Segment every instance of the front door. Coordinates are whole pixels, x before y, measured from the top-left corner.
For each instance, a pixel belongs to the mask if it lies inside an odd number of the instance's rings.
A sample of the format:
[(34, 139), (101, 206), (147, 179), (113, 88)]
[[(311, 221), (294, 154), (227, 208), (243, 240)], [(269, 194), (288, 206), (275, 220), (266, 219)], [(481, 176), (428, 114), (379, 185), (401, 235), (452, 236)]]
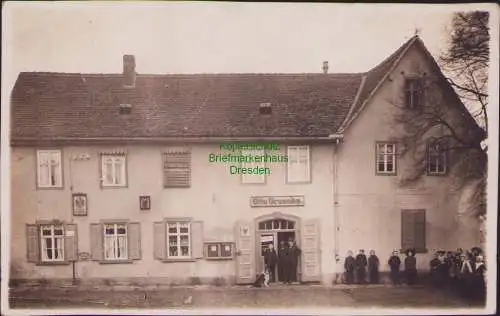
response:
[[(273, 244), (274, 248), (277, 253), (281, 243), (287, 244), (287, 243), (290, 238), (296, 241), (300, 248), (300, 240), (298, 240), (298, 229), (296, 222), (280, 218), (275, 218), (257, 222), (256, 241), (256, 247), (259, 251), (256, 254), (256, 272), (259, 273), (264, 270), (264, 251), (269, 248), (269, 244)], [(283, 277), (280, 273), (280, 268), (278, 265), (275, 269), (275, 273), (278, 281), (281, 281)], [(297, 270), (298, 274), (297, 279), (300, 280), (300, 272), (301, 264), (300, 262)]]

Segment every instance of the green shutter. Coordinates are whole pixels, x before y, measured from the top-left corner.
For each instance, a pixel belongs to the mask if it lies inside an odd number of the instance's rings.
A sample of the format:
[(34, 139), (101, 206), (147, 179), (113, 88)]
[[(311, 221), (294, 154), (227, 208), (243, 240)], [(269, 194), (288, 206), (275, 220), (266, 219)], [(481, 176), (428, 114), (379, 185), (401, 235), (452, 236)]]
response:
[(78, 255), (77, 229), (77, 225), (75, 224), (65, 224), (65, 237), (64, 241), (65, 255), (65, 261), (77, 261)]
[(140, 223), (136, 222), (131, 222), (127, 225), (128, 247), (128, 258), (132, 260), (140, 260), (141, 258), (141, 236)]
[(27, 255), (27, 261), (36, 263), (40, 261), (40, 242), (38, 225), (34, 224), (28, 224), (27, 227), (26, 233)]
[(90, 226), (90, 240), (91, 244), (90, 246), (91, 256), (92, 260), (96, 260), (99, 261), (103, 260), (103, 232), (102, 225), (99, 223), (92, 223)]
[(191, 181), (191, 153), (186, 151), (182, 152), (168, 152), (163, 154), (164, 182), (164, 187), (190, 187)]
[(401, 247), (403, 251), (411, 248), (418, 252), (422, 252), (426, 251), (426, 221), (425, 210), (402, 210), (401, 225), (402, 243)]
[(403, 210), (401, 214), (401, 247), (403, 251), (405, 251), (410, 248), (413, 248), (415, 243), (415, 228), (414, 230), (415, 225), (413, 213), (411, 210)]
[(158, 260), (164, 260), (166, 257), (166, 223), (162, 221), (163, 222), (154, 222), (153, 225), (153, 240), (154, 248), (153, 255), (154, 253), (154, 258)]
[(426, 223), (425, 210), (419, 210), (414, 212), (414, 224), (415, 222), (414, 231), (414, 246), (415, 250), (420, 252), (426, 250)]
[(192, 240), (191, 244), (192, 248), (192, 257), (196, 259), (201, 258), (203, 258), (203, 222), (199, 221), (193, 221), (191, 224), (191, 236)]

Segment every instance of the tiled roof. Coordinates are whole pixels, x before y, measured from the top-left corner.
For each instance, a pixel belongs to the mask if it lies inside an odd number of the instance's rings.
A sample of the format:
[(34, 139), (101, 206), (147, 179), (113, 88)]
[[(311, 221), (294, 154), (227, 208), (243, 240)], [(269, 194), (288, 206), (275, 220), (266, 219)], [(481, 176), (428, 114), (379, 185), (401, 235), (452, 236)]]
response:
[[(229, 74), (155, 75), (137, 75), (136, 88), (124, 88), (121, 74), (89, 74), (26, 72), (20, 73), (12, 93), (12, 140), (70, 138), (96, 138), (211, 137), (324, 137), (338, 132), (340, 125), (358, 112), (360, 107), (401, 54), (410, 40), (382, 63), (367, 73), (348, 74)], [(259, 104), (268, 101), (272, 106), (272, 114), (268, 116), (259, 113)], [(131, 114), (120, 114), (120, 104), (131, 104)], [(358, 100), (353, 104), (360, 88)]]

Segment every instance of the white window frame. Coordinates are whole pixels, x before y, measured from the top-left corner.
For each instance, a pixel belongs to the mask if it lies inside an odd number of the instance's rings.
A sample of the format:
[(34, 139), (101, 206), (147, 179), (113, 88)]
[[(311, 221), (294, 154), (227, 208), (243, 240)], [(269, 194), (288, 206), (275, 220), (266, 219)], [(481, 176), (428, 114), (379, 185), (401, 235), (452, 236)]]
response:
[[(103, 250), (104, 254), (103, 256), (104, 260), (109, 260), (113, 261), (120, 260), (128, 260), (128, 228), (126, 223), (103, 223)], [(124, 240), (124, 245), (123, 250), (118, 257), (117, 255), (119, 247), (118, 242), (120, 237)], [(113, 234), (107, 234), (106, 229), (112, 225), (114, 232)], [(118, 228), (125, 228), (125, 234), (118, 234)], [(108, 248), (112, 247), (112, 249)]]
[[(62, 155), (61, 150), (51, 149), (53, 150), (37, 150), (37, 184), (38, 188), (63, 188), (62, 163)], [(42, 167), (46, 167), (48, 176), (47, 179), (48, 183), (42, 183)], [(47, 161), (42, 161), (42, 155), (47, 155)], [(52, 158), (55, 158), (56, 162), (57, 163), (51, 164)], [(53, 176), (54, 178), (54, 184), (52, 184), (50, 180)], [(54, 177), (54, 172), (56, 173), (56, 176)], [(60, 175), (57, 178), (57, 173)], [(52, 169), (56, 167), (58, 169)], [(48, 166), (50, 163), (51, 167)]]
[[(376, 174), (389, 175), (395, 175), (397, 168), (396, 164), (397, 162), (396, 143), (386, 142), (376, 142)], [(384, 166), (384, 170), (379, 170), (379, 162), (383, 162)], [(389, 162), (393, 163), (392, 164), (393, 168), (390, 172), (388, 169)], [(391, 154), (388, 149), (391, 145), (393, 149)], [(382, 154), (383, 156), (382, 160), (379, 159)]]
[[(427, 174), (430, 175), (442, 175), (446, 174), (447, 170), (447, 156), (446, 152), (442, 148), (444, 144), (438, 142), (434, 144), (428, 144), (427, 151)], [(431, 170), (431, 163), (430, 165), (431, 160), (434, 160), (434, 166), (435, 164), (437, 170)], [(443, 170), (439, 171), (440, 164), (439, 163), (441, 159), (442, 157), (443, 165)], [(437, 150), (432, 147), (437, 146), (439, 146)]]
[[(241, 174), (241, 182), (244, 184), (266, 184), (266, 174), (265, 173), (261, 174)], [(241, 150), (241, 154), (245, 156), (247, 155), (252, 156), (261, 156), (265, 155), (265, 149), (253, 149), (251, 150)], [(256, 167), (261, 168), (261, 167), (265, 168), (266, 166), (265, 161), (257, 162), (244, 163), (246, 162), (241, 163), (241, 167), (246, 168), (254, 168)]]
[[(310, 145), (301, 145), (299, 146), (287, 146), (287, 155), (288, 159), (287, 166), (287, 183), (307, 183), (311, 182), (311, 160)], [(306, 165), (302, 168), (306, 168), (305, 175), (299, 176), (293, 174), (293, 166), (294, 160), (296, 164), (301, 165), (301, 155), (302, 153), (302, 158), (307, 156), (307, 162), (302, 161)], [(296, 155), (296, 157), (293, 156)]]
[[(58, 262), (65, 261), (65, 230), (63, 224), (39, 224), (40, 236), (40, 245), (41, 255), (40, 257), (42, 262)], [(47, 239), (51, 240), (52, 248), (47, 248), (46, 241)], [(49, 258), (47, 251), (48, 249), (52, 249), (52, 258)], [(63, 233), (60, 235), (56, 235), (55, 232), (56, 229), (60, 229)], [(48, 230), (46, 229), (50, 229), (50, 235), (44, 235), (44, 230)], [(53, 251), (57, 249), (58, 255), (55, 259), (55, 251)], [(54, 246), (56, 244), (56, 240), (58, 240), (58, 247), (56, 248)]]
[[(190, 259), (192, 256), (192, 246), (191, 225), (191, 221), (167, 221), (166, 226), (167, 256), (168, 259)], [(186, 245), (181, 245), (181, 236), (188, 236), (188, 254), (183, 256), (182, 254), (181, 247)], [(173, 256), (170, 251), (170, 237), (176, 236), (176, 240), (177, 254)], [(187, 225), (188, 231), (183, 233), (180, 232), (180, 227), (186, 225)], [(176, 233), (171, 233), (169, 228), (172, 226), (176, 226)]]
[[(127, 187), (127, 171), (126, 173), (127, 166), (127, 162), (126, 155), (102, 154), (101, 157), (101, 177), (102, 181), (101, 182), (103, 187)], [(106, 161), (111, 159), (111, 177), (112, 177), (111, 181), (108, 181), (107, 174)], [(116, 166), (119, 161), (121, 164), (121, 170), (117, 170)], [(120, 175), (121, 182), (118, 183), (117, 171)]]

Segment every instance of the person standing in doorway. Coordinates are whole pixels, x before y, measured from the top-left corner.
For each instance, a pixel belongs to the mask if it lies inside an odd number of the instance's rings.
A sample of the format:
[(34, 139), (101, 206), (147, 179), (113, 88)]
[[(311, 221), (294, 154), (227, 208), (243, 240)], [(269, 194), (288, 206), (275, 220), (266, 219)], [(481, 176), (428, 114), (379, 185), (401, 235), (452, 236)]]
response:
[(415, 254), (414, 250), (411, 249), (407, 251), (406, 255), (407, 255), (404, 262), (406, 281), (408, 285), (412, 285), (416, 283), (417, 274), (416, 261)]
[(372, 284), (378, 284), (379, 282), (379, 266), (380, 264), (379, 259), (376, 255), (374, 250), (370, 250), (370, 257), (369, 255), (368, 260), (369, 281)]
[(356, 271), (357, 283), (360, 284), (365, 284), (366, 282), (366, 275), (367, 259), (363, 249), (360, 249), (358, 254), (356, 257)]
[(347, 254), (347, 256), (344, 263), (345, 274), (345, 278), (346, 284), (353, 284), (354, 282), (355, 261), (355, 260), (353, 256), (353, 252), (349, 250)]
[(268, 267), (269, 273), (270, 282), (274, 282), (276, 281), (275, 274), (276, 265), (278, 261), (278, 257), (275, 248), (274, 250), (274, 246), (271, 242), (266, 250), (264, 254), (264, 262), (267, 267)]
[(285, 243), (285, 241), (281, 240), (279, 244), (278, 253), (278, 280), (284, 283), (286, 283), (288, 274), (286, 267), (287, 251), (287, 247)]
[(399, 285), (400, 283), (400, 270), (401, 260), (398, 255), (398, 251), (394, 250), (392, 254), (388, 261), (388, 264), (390, 268), (390, 277), (393, 284), (394, 285)]
[(288, 283), (297, 282), (297, 269), (299, 260), (301, 253), (301, 251), (296, 244), (296, 243), (293, 239), (289, 239), (289, 274)]

